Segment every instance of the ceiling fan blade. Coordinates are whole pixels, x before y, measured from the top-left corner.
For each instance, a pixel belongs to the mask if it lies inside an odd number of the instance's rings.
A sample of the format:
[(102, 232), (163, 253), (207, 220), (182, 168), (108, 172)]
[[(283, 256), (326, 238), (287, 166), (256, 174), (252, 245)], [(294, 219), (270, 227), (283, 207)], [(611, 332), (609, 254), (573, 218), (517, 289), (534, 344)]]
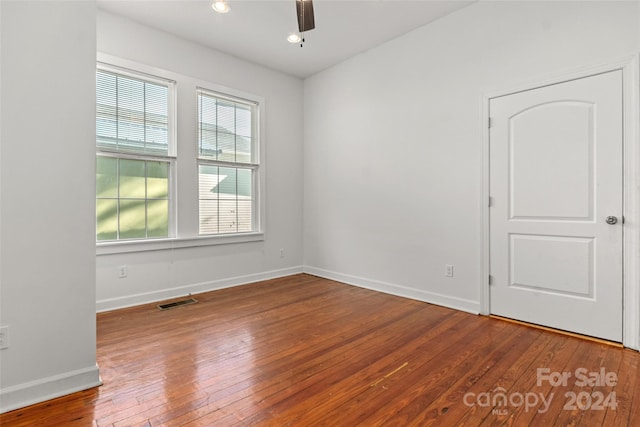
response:
[(312, 0), (296, 0), (297, 17), (298, 23), (298, 28), (300, 32), (303, 32), (311, 30), (315, 28), (315, 24), (313, 6)]

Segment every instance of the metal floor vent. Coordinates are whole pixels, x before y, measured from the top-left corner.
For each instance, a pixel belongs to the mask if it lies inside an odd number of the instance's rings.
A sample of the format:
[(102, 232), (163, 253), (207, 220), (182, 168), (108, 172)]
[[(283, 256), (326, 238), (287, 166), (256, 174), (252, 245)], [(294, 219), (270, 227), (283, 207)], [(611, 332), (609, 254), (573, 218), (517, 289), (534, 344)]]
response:
[(161, 310), (166, 310), (177, 307), (185, 305), (194, 304), (198, 302), (196, 299), (192, 298), (187, 299), (173, 302), (164, 304), (159, 304), (157, 307)]

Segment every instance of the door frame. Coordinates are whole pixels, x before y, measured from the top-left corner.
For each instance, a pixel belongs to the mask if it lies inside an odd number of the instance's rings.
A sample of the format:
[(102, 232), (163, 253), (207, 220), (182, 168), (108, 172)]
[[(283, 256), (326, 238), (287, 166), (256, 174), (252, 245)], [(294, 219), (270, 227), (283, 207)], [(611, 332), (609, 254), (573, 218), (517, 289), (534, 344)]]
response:
[(482, 196), (480, 200), (480, 208), (482, 221), (481, 240), (481, 260), (479, 284), (480, 288), (480, 315), (490, 315), (490, 287), (489, 283), (490, 261), (489, 170), (490, 166), (489, 149), (489, 104), (491, 99), (499, 97), (616, 70), (623, 70), (623, 213), (625, 220), (623, 234), (623, 346), (640, 351), (640, 190), (640, 137), (639, 133), (640, 117), (640, 98), (639, 93), (640, 81), (639, 68), (640, 60), (637, 54), (595, 66), (584, 67), (552, 76), (519, 83), (515, 85), (483, 94), (481, 98), (482, 172)]

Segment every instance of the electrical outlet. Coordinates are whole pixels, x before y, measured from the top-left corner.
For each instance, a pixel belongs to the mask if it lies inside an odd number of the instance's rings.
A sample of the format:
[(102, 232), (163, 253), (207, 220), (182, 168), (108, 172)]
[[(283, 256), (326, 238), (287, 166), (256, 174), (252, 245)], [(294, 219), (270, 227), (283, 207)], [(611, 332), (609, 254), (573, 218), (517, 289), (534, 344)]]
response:
[(126, 278), (128, 275), (128, 266), (126, 265), (118, 266), (119, 278)]
[(2, 326), (4, 327), (0, 327), (0, 350), (9, 348), (9, 327), (7, 326)]
[(284, 258), (285, 256), (285, 252), (284, 248), (281, 248), (280, 251), (280, 258)]
[(448, 277), (453, 277), (454, 273), (454, 266), (449, 264), (445, 265), (445, 276)]

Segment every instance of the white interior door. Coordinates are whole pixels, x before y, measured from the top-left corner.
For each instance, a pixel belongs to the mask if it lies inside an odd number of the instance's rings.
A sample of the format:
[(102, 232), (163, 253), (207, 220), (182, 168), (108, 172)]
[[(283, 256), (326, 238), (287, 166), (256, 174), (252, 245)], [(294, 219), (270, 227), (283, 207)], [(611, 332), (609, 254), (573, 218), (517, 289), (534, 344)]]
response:
[(493, 314), (615, 341), (622, 341), (622, 204), (623, 198), (622, 71), (618, 70), (491, 99), (489, 107), (491, 120), (490, 137), (490, 275), (490, 309)]

